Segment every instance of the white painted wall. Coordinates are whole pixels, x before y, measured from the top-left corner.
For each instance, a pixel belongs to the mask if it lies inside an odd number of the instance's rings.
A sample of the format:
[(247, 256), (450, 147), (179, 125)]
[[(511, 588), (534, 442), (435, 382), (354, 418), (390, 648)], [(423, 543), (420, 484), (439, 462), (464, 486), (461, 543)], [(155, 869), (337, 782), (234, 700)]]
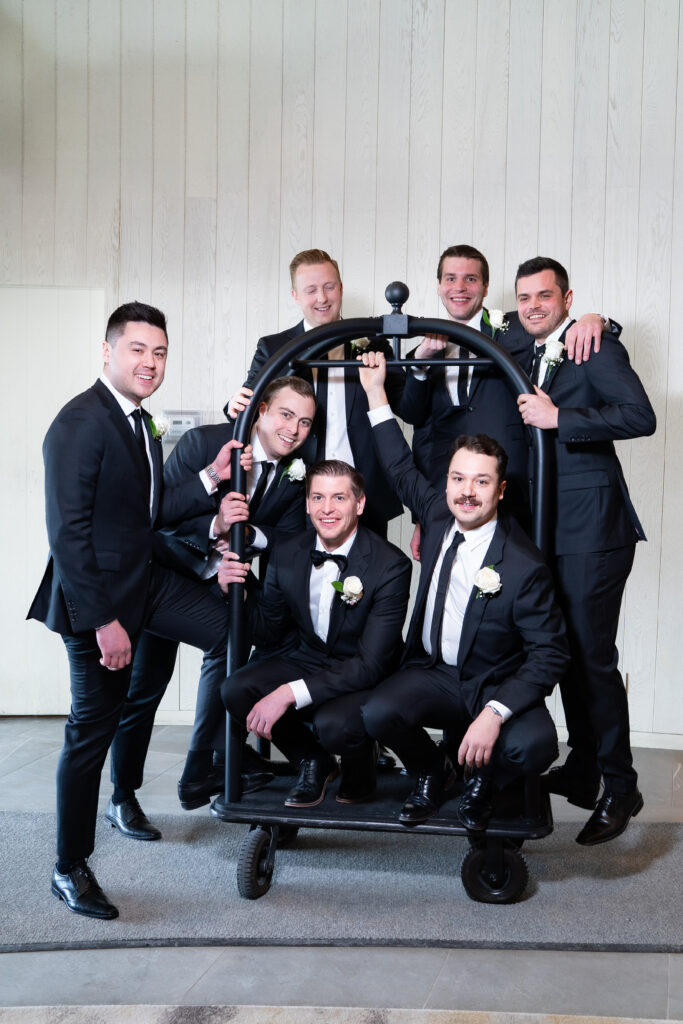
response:
[[(683, 733), (683, 707), (677, 678), (683, 560), (677, 540), (682, 492), (683, 359), (667, 339), (683, 313), (683, 76), (678, 75), (682, 38), (681, 5), (668, 0), (0, 0), (0, 290), (5, 401), (0, 509), (5, 567), (0, 588), (4, 660), (0, 713), (56, 713), (69, 705), (61, 642), (22, 618), (45, 560), (39, 451), (43, 430), (60, 404), (94, 379), (105, 315), (120, 302), (137, 297), (161, 306), (169, 316), (171, 354), (166, 382), (150, 407), (216, 412), (243, 378), (258, 336), (295, 322), (286, 267), (294, 252), (313, 245), (330, 250), (343, 266), (346, 316), (381, 312), (385, 284), (396, 278), (408, 280), (411, 314), (436, 315), (435, 272), (439, 252), (448, 244), (469, 241), (486, 252), (492, 268), (491, 304), (511, 308), (516, 264), (541, 251), (570, 265), (577, 311), (607, 310), (624, 324), (624, 339), (659, 416), (657, 435), (620, 446), (625, 470), (650, 542), (639, 547), (625, 602), (620, 638), (635, 730), (656, 744)], [(187, 651), (163, 707), (177, 717), (192, 707), (197, 658)]]

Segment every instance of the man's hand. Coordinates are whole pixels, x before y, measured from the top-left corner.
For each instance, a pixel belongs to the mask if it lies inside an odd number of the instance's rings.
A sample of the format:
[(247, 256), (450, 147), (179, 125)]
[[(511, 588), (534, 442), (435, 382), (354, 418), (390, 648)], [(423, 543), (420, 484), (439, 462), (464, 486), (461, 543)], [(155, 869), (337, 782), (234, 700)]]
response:
[(494, 746), (498, 738), (503, 721), (501, 717), (486, 706), (469, 727), (458, 750), (458, 763), (479, 768), (489, 764)]
[(386, 373), (386, 358), (382, 352), (365, 352), (357, 358), (364, 364), (359, 371), (360, 382), (367, 395), (370, 409), (377, 408), (389, 404), (385, 389)]
[(291, 688), (286, 682), (257, 702), (249, 713), (246, 721), (247, 727), (255, 736), (269, 740), (272, 740), (272, 728), (287, 710), (291, 706), (296, 702)]
[(214, 526), (215, 534), (224, 535), (228, 534), (231, 526), (239, 522), (247, 521), (249, 517), (249, 509), (246, 497), (238, 492), (229, 492), (221, 500)]
[(535, 395), (523, 394), (519, 396), (517, 402), (523, 421), (526, 425), (549, 429), (558, 428), (558, 409), (547, 394), (535, 385)]
[(113, 671), (126, 667), (131, 661), (131, 644), (128, 634), (117, 619), (108, 624), (96, 629), (96, 640), (101, 652), (100, 664)]
[(417, 359), (429, 359), (445, 349), (448, 343), (448, 339), (444, 336), (433, 334), (424, 336), (422, 341), (415, 351), (413, 356)]
[[(229, 480), (231, 476), (231, 452), (236, 448), (243, 448), (242, 442), (231, 440), (222, 447), (213, 461), (211, 465), (216, 475), (223, 481)], [(253, 464), (253, 454), (251, 445), (247, 445), (241, 455), (240, 460), (241, 467), (248, 473), (251, 469)]]
[(420, 562), (421, 544), (421, 528), (419, 523), (415, 523), (415, 528), (410, 543), (410, 548), (413, 558), (416, 562)]
[(247, 408), (253, 395), (253, 390), (242, 385), (233, 395), (230, 399), (228, 405), (228, 412), (231, 418), (235, 419), (240, 412)]
[(244, 563), (239, 560), (236, 553), (228, 550), (223, 555), (222, 560), (218, 567), (218, 583), (223, 593), (227, 594), (230, 584), (235, 583), (244, 583), (250, 570), (250, 563)]
[(597, 353), (600, 349), (602, 333), (605, 327), (604, 321), (600, 315), (591, 313), (583, 316), (567, 330), (564, 341), (568, 359), (573, 360), (578, 364), (589, 359), (592, 346)]

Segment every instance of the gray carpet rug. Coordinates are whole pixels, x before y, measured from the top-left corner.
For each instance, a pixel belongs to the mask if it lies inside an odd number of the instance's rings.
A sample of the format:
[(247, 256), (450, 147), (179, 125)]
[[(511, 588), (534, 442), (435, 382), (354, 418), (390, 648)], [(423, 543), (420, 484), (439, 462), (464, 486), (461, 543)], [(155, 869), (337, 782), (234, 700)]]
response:
[(173, 945), (285, 944), (290, 945), (385, 945), (683, 952), (683, 825), (633, 823), (622, 837), (598, 848), (580, 848), (574, 841), (576, 824), (560, 823), (550, 837), (524, 845), (532, 879), (524, 899), (515, 905), (497, 906), (470, 901), (462, 886), (458, 869), (469, 844), (460, 837), (312, 830), (301, 830), (293, 848), (277, 852), (272, 889), (258, 901), (243, 900), (237, 893), (235, 875), (239, 844), (248, 827), (196, 815), (156, 817), (165, 838), (157, 843), (129, 841), (102, 821), (91, 866), (122, 916), (111, 923), (74, 916), (50, 893), (55, 817), (47, 814), (4, 812), (0, 814), (0, 862), (4, 881), (0, 917), (0, 952), (48, 949)]

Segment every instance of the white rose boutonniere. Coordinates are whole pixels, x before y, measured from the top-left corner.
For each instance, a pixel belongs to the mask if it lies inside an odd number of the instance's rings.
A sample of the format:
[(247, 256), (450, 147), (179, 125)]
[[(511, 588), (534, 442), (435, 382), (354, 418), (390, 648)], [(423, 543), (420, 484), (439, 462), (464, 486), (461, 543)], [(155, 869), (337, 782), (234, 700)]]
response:
[(332, 586), (340, 593), (342, 601), (351, 606), (355, 605), (360, 601), (363, 596), (363, 585), (361, 580), (355, 576), (350, 576), (342, 581), (336, 581), (332, 582)]
[(292, 482), (300, 482), (304, 480), (306, 476), (306, 466), (302, 458), (296, 458), (289, 463), (282, 472), (280, 480), (285, 476)]
[(351, 347), (351, 355), (354, 357), (366, 351), (370, 344), (370, 339), (366, 337), (352, 340)]
[(552, 369), (560, 364), (563, 360), (564, 346), (560, 340), (551, 340), (546, 343), (545, 353), (542, 358), (542, 362), (546, 364), (549, 369)]
[(502, 586), (500, 575), (492, 566), (482, 567), (476, 574), (473, 583), (478, 588), (477, 599), (492, 596), (499, 592)]
[(483, 309), (483, 316), (484, 322), (490, 326), (494, 337), (497, 331), (507, 331), (509, 324), (503, 311), (498, 309), (491, 309), (489, 310)]
[(157, 440), (161, 441), (163, 437), (167, 434), (170, 428), (169, 423), (161, 417), (156, 417), (152, 419), (150, 424), (153, 436)]

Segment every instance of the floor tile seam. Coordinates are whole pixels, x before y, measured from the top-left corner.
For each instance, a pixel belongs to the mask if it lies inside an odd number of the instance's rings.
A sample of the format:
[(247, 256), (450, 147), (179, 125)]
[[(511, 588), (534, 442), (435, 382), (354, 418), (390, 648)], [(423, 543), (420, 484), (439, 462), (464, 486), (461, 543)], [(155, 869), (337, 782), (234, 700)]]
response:
[(203, 951), (216, 948), (216, 955), (212, 960), (204, 969), (200, 971), (193, 982), (183, 993), (183, 1000), (186, 1001), (188, 997), (196, 987), (215, 966), (220, 959), (224, 956), (225, 951), (225, 947), (206, 947), (202, 946), (197, 948)]
[[(454, 952), (454, 949), (442, 948), (443, 956), (442, 961), (430, 986), (421, 1009), (426, 1010), (434, 1009), (430, 1005), (431, 999), (434, 992), (435, 988), (440, 981), (442, 974), (446, 968)], [(412, 947), (404, 947), (409, 949)]]

